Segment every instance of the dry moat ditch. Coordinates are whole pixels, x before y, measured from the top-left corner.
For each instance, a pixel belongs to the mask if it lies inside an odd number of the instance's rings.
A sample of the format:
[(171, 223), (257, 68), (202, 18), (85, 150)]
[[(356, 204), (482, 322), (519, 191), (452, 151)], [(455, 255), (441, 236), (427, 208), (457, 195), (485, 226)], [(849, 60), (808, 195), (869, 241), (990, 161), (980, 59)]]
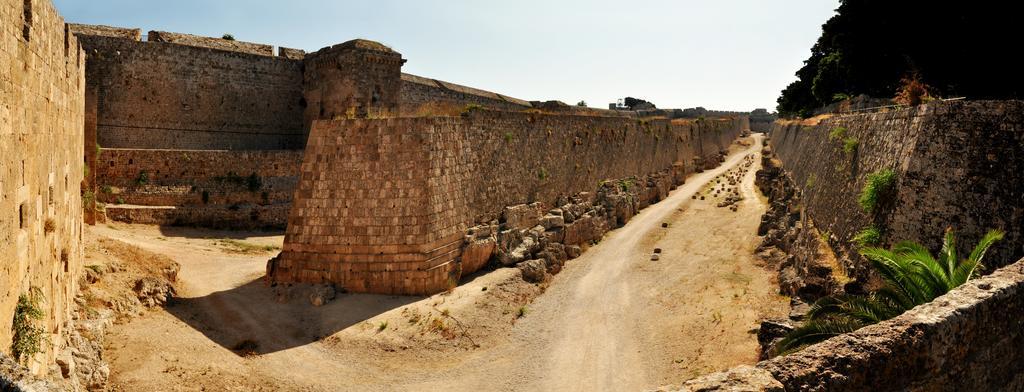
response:
[[(517, 268), (502, 268), (473, 275), (450, 292), (424, 297), (330, 293), (322, 287), (297, 286), (268, 288), (262, 281), (266, 260), (275, 254), (283, 239), (276, 233), (224, 231), (114, 224), (90, 229), (90, 243), (124, 246), (157, 255), (181, 266), (173, 281), (174, 297), (164, 306), (141, 307), (111, 324), (103, 340), (103, 355), (109, 366), (108, 388), (114, 390), (383, 390), (482, 389), (552, 390), (610, 388), (635, 390), (649, 388), (757, 361), (759, 348), (756, 333), (760, 320), (787, 317), (790, 300), (779, 295), (774, 271), (764, 267), (754, 254), (760, 240), (755, 234), (767, 205), (753, 184), (760, 161), (760, 136), (734, 143), (724, 165), (693, 176), (661, 202), (650, 206), (565, 265), (563, 272), (538, 283), (526, 283)], [(99, 310), (114, 301), (95, 300), (86, 307)], [(116, 282), (101, 274), (96, 282)]]

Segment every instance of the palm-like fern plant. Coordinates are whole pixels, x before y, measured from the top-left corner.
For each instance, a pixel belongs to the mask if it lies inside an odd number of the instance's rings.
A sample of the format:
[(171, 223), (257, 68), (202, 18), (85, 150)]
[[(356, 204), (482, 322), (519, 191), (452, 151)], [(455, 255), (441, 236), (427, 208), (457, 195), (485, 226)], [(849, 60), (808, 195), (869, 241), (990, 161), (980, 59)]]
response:
[(975, 277), (983, 266), (982, 262), (985, 254), (992, 245), (1003, 238), (1004, 233), (997, 230), (989, 231), (979, 242), (966, 259), (958, 259), (954, 232), (948, 228), (937, 260), (928, 250), (919, 244), (907, 241), (896, 244), (889, 250), (878, 248), (864, 248), (860, 253), (868, 259), (883, 278), (884, 287), (866, 296), (844, 295), (825, 297), (815, 303), (808, 314), (809, 320), (802, 326), (789, 333), (775, 348), (775, 353), (780, 355), (796, 351), (820, 341), (895, 317), (914, 307), (931, 301)]

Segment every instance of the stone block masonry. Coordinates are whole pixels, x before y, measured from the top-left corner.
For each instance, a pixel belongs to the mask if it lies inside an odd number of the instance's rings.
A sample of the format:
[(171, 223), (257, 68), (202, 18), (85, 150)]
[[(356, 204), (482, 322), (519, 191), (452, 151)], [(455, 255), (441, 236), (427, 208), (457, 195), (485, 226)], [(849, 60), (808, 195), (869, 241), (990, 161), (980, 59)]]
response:
[(285, 228), (287, 214), (298, 180), (299, 167), (303, 152), (298, 150), (274, 150), (252, 151), (102, 149), (97, 159), (96, 175), (98, 180), (96, 195), (97, 200), (106, 204), (107, 219), (132, 223), (199, 226), (221, 228)]
[[(688, 173), (718, 163), (728, 145), (738, 137), (745, 122), (738, 118), (694, 122), (475, 110), (462, 117), (401, 118), (370, 120), (315, 121), (302, 164), (298, 190), (291, 210), (283, 253), (268, 264), (268, 279), (277, 282), (334, 282), (353, 292), (404, 294), (426, 294), (439, 292), (453, 285), (465, 271), (460, 259), (471, 227), (498, 223), (506, 206), (537, 202), (541, 206), (563, 206), (575, 197), (581, 205), (592, 202), (585, 194), (602, 187), (602, 181), (669, 171), (669, 182), (678, 183)], [(566, 231), (564, 237), (579, 237), (592, 240), (605, 230), (595, 221), (596, 228), (583, 224)], [(474, 247), (474, 268), (479, 268), (479, 249)]]
[(44, 315), (36, 326), (42, 329), (41, 353), (25, 360), (30, 370), (38, 374), (50, 368), (57, 353), (66, 348), (65, 335), (71, 322), (71, 311), (77, 290), (77, 279), (82, 270), (82, 202), (80, 185), (83, 179), (84, 79), (85, 57), (75, 39), (49, 0), (0, 0), (0, 280), (0, 352), (11, 354), (12, 321), (20, 295), (37, 292)]
[(985, 277), (971, 281), (928, 304), (919, 306), (896, 318), (827, 340), (796, 353), (760, 362), (755, 367), (743, 366), (684, 382), (681, 387), (661, 390), (700, 391), (723, 390), (750, 391), (917, 391), (1018, 391), (1024, 389), (1024, 329), (1024, 320), (1015, 316), (1024, 312), (1024, 259)]
[(137, 29), (99, 28), (95, 26), (74, 25), (87, 55), (87, 86), (95, 100), (87, 114), (96, 125), (96, 140), (103, 148), (244, 150), (301, 149), (307, 135), (302, 120), (304, 101), (302, 94), (303, 65), (301, 60), (179, 44), (166, 42), (141, 42), (124, 32)]
[(161, 31), (149, 31), (148, 36), (148, 42), (164, 42), (190, 46), (200, 47), (267, 56), (274, 56), (273, 46), (269, 45), (231, 40), (220, 38), (206, 37), (189, 34), (167, 32)]
[[(806, 212), (820, 232), (830, 234), (832, 245), (848, 273), (864, 280), (869, 268), (857, 253), (853, 238), (859, 231), (873, 224), (883, 232), (883, 245), (905, 240), (916, 241), (938, 252), (944, 230), (949, 226), (957, 231), (961, 254), (966, 254), (988, 229), (1006, 230), (1006, 238), (988, 253), (985, 263), (991, 269), (1024, 256), (1024, 130), (1024, 101), (959, 101), (940, 102), (882, 113), (832, 116), (816, 124), (778, 122), (771, 133), (771, 146), (783, 164), (785, 171), (800, 189)], [(895, 192), (881, 202), (877, 216), (863, 212), (857, 201), (868, 175), (885, 168), (896, 172)], [(846, 143), (855, 144), (854, 148), (843, 151)]]
[(429, 116), (441, 106), (447, 105), (456, 110), (464, 109), (468, 105), (477, 105), (488, 108), (513, 111), (527, 109), (532, 106), (529, 102), (486, 91), (451, 83), (403, 73), (401, 77), (401, 86), (400, 93), (401, 111), (404, 116)]

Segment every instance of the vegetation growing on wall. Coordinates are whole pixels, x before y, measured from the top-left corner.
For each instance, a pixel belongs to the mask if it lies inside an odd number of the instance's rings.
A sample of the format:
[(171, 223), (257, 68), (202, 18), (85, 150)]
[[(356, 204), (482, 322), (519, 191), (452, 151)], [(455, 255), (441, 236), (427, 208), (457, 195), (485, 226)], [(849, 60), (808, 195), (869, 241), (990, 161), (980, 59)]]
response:
[(982, 269), (984, 256), (992, 245), (1003, 238), (1003, 232), (995, 230), (989, 231), (979, 242), (967, 258), (958, 258), (953, 230), (947, 228), (941, 251), (936, 259), (922, 245), (908, 241), (900, 242), (888, 250), (879, 248), (866, 248), (860, 251), (872, 264), (884, 281), (884, 288), (867, 295), (841, 295), (825, 297), (815, 303), (808, 314), (809, 320), (802, 326), (789, 333), (776, 347), (775, 354), (786, 354), (837, 335), (854, 331), (862, 327), (893, 318), (919, 305), (927, 303), (965, 283)]
[(875, 211), (881, 201), (885, 198), (890, 197), (895, 184), (896, 174), (892, 169), (883, 169), (869, 175), (858, 201), (865, 212), (871, 213)]
[(859, 140), (855, 137), (848, 137), (843, 140), (843, 151), (849, 155), (855, 153), (859, 145)]
[(873, 246), (879, 244), (881, 241), (881, 230), (876, 226), (872, 225), (862, 230), (856, 234), (853, 240), (857, 245), (862, 247), (869, 246)]
[(11, 345), (12, 356), (19, 361), (23, 362), (37, 353), (41, 352), (41, 345), (45, 331), (36, 324), (43, 319), (45, 314), (40, 305), (43, 300), (42, 292), (37, 287), (32, 287), (29, 292), (20, 295), (15, 309), (12, 326), (13, 337)]

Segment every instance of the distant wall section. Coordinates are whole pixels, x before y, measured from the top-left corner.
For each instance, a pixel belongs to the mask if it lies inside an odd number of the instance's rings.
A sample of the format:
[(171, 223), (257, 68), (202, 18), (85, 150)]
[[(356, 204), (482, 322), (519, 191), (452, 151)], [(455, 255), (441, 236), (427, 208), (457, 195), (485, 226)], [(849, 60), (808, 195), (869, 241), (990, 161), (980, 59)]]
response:
[(486, 91), (451, 83), (404, 73), (401, 76), (401, 86), (400, 95), (401, 113), (405, 116), (430, 116), (439, 111), (464, 109), (468, 105), (476, 105), (493, 109), (514, 111), (526, 109), (532, 107), (529, 102)]
[[(180, 149), (221, 149), (242, 150), (303, 148), (306, 135), (303, 125), (302, 62), (290, 58), (248, 53), (234, 49), (199, 47), (193, 36), (156, 33), (164, 42), (142, 42), (137, 40), (137, 30), (74, 25), (87, 56), (86, 77), (89, 90), (96, 96), (96, 104), (89, 116), (95, 116), (96, 138), (100, 146), (110, 148)], [(172, 43), (184, 41), (192, 45)]]
[(243, 151), (102, 149), (97, 160), (97, 200), (106, 204), (105, 212), (109, 219), (126, 222), (165, 225), (181, 225), (223, 228), (284, 228), (288, 209), (297, 183), (302, 151), (292, 150)]

